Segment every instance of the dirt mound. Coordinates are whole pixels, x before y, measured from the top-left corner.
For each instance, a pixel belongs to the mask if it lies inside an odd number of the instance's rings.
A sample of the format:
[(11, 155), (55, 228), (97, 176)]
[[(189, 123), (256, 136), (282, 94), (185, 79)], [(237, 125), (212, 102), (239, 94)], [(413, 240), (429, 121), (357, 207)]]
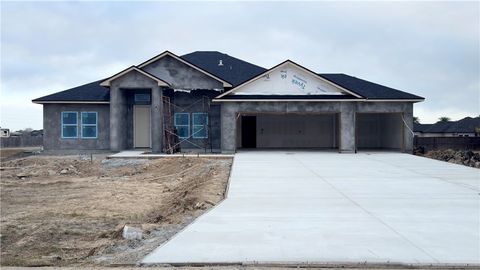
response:
[(427, 152), (423, 156), (452, 163), (464, 165), (476, 168), (480, 168), (480, 153), (471, 151), (465, 151), (448, 149), (446, 150), (435, 150)]

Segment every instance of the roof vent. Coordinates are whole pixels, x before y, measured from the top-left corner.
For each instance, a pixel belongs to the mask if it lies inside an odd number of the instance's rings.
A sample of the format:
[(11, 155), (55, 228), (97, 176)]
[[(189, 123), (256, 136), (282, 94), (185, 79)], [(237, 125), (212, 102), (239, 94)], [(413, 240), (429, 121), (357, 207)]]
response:
[(220, 59), (219, 62), (218, 66), (223, 66), (223, 60)]

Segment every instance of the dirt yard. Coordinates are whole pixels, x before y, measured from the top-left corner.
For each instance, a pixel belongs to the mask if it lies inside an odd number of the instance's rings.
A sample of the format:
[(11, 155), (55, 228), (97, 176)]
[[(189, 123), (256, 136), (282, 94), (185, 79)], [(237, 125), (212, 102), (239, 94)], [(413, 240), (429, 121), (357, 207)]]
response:
[(25, 147), (21, 148), (0, 148), (0, 161), (5, 161), (11, 159), (29, 156), (36, 153), (36, 152), (40, 151), (41, 147)]
[[(232, 159), (184, 158), (170, 158), (150, 160), (133, 160), (105, 159), (101, 156), (96, 156), (91, 161), (90, 157), (70, 156), (33, 156), (1, 162), (1, 178), (1, 265), (32, 266), (54, 266), (131, 265), (136, 263), (146, 254), (164, 242), (194, 219), (219, 202), (224, 198)], [(127, 240), (122, 237), (123, 225), (135, 227), (143, 230), (142, 240)]]
[[(276, 266), (264, 265), (240, 265), (218, 266), (213, 265), (201, 266), (177, 266), (173, 267), (169, 266), (140, 268), (141, 267), (115, 267), (114, 270), (139, 270), (143, 269), (154, 270), (300, 270), (331, 270), (335, 269), (348, 270), (388, 270), (399, 269), (403, 270), (407, 269), (428, 270), (436, 270), (440, 269), (447, 270), (478, 270), (478, 267), (472, 266), (473, 267), (443, 266), (419, 266), (417, 267), (413, 265), (398, 265), (394, 264), (390, 265), (378, 265), (358, 264), (355, 266), (345, 265), (327, 264), (324, 266), (320, 266), (316, 267), (311, 265), (305, 265), (299, 264), (298, 266), (292, 265), (280, 265)], [(78, 268), (72, 267), (39, 267), (34, 270), (75, 270)], [(21, 267), (6, 267), (1, 270), (30, 270), (33, 268)], [(101, 267), (96, 267), (95, 270), (110, 270), (113, 268)]]

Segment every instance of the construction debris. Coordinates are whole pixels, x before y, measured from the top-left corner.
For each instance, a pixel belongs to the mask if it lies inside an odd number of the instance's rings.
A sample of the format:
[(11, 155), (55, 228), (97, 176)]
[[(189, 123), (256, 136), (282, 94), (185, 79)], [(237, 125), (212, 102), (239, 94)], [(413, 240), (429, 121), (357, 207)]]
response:
[(124, 225), (123, 230), (122, 236), (124, 239), (135, 240), (141, 240), (143, 236), (143, 231), (142, 229), (128, 226)]
[(480, 168), (480, 152), (467, 151), (447, 149), (448, 150), (435, 150), (429, 151), (424, 154), (417, 152), (416, 155), (424, 156), (430, 158), (444, 161), (456, 164), (459, 164), (476, 168)]

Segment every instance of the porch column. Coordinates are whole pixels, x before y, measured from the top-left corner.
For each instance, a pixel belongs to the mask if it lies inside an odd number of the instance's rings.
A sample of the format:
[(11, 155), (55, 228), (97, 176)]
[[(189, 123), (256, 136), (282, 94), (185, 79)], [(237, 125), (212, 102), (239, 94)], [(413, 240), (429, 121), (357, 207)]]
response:
[(163, 128), (163, 106), (162, 97), (163, 95), (162, 90), (158, 85), (152, 88), (151, 98), (152, 96), (151, 111), (151, 131), (152, 153), (158, 153), (162, 152), (163, 146), (163, 135), (164, 137)]
[(116, 86), (112, 86), (110, 89), (110, 151), (120, 151), (126, 149), (126, 129), (126, 108), (125, 99), (123, 94), (120, 88)]
[(346, 103), (341, 103), (340, 124), (340, 152), (355, 152), (355, 143), (356, 139), (355, 128), (356, 123), (355, 122), (355, 114), (356, 112), (354, 104), (345, 102)]

